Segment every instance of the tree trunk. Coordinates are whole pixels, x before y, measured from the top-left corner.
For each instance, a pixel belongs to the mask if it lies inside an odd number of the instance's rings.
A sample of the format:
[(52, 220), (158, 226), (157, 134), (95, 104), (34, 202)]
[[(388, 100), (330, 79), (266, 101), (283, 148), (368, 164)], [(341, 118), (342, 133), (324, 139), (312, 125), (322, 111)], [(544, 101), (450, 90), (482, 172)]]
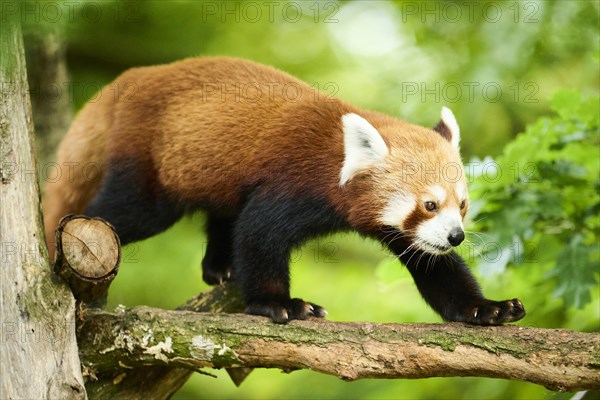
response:
[(4, 15), (0, 24), (0, 46), (2, 53), (0, 64), (0, 87), (2, 91), (0, 106), (0, 136), (1, 142), (0, 233), (2, 245), (1, 294), (0, 311), (3, 321), (0, 349), (0, 398), (27, 398), (31, 399), (58, 398), (80, 399), (86, 397), (81, 373), (75, 336), (75, 304), (72, 294), (65, 285), (53, 276), (48, 259), (40, 213), (39, 194), (33, 145), (33, 132), (22, 37), (17, 13), (15, 17)]

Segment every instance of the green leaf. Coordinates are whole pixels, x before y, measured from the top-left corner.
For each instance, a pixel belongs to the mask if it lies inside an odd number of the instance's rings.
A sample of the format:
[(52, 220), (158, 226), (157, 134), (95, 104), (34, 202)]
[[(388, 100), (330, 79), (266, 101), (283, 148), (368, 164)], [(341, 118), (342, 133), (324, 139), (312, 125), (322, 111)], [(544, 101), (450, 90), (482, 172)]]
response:
[(578, 120), (594, 125), (598, 125), (600, 117), (599, 114), (599, 105), (597, 97), (592, 95), (584, 97), (576, 91), (572, 90), (562, 90), (555, 93), (551, 99), (551, 107), (559, 114), (562, 119), (569, 120), (571, 119)]
[(571, 241), (563, 250), (558, 257), (557, 262), (557, 267), (552, 274), (557, 280), (557, 287), (553, 294), (554, 297), (562, 297), (568, 307), (572, 307), (581, 308), (591, 300), (590, 290), (598, 285), (596, 275), (598, 272), (598, 263), (593, 261), (592, 255), (594, 252), (594, 247), (585, 245), (581, 235), (575, 235)]

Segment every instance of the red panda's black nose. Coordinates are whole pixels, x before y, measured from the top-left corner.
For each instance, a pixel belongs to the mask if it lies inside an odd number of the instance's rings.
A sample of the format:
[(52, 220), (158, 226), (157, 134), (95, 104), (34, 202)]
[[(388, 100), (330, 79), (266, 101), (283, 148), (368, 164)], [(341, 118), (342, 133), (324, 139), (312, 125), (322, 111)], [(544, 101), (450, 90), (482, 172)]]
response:
[(455, 228), (450, 231), (450, 233), (448, 237), (448, 242), (453, 246), (458, 246), (463, 241), (465, 237), (464, 232), (461, 228)]

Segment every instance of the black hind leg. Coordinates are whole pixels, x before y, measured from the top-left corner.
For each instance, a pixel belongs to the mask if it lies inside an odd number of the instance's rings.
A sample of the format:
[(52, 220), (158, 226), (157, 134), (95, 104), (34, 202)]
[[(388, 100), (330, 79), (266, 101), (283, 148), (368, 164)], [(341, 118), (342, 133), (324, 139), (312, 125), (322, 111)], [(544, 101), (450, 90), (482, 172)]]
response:
[(231, 278), (232, 270), (232, 255), (233, 227), (234, 223), (233, 219), (221, 217), (209, 214), (206, 228), (208, 241), (204, 258), (202, 262), (203, 274), (203, 279), (207, 284), (214, 285), (219, 284)]
[(156, 182), (145, 178), (144, 174), (140, 173), (133, 169), (129, 168), (118, 167), (118, 163), (113, 162), (106, 175), (99, 191), (85, 210), (83, 214), (94, 217), (100, 217), (111, 223), (115, 228), (123, 245), (150, 237), (165, 230), (179, 220), (183, 214), (182, 209), (169, 200)]

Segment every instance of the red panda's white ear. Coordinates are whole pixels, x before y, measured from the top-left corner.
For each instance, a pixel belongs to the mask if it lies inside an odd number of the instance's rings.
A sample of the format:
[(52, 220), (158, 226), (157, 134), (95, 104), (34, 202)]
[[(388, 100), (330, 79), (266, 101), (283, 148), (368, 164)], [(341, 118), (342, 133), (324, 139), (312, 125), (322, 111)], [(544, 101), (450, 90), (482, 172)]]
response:
[(342, 116), (342, 121), (344, 137), (344, 162), (340, 174), (340, 186), (344, 186), (349, 181), (359, 172), (378, 163), (382, 162), (388, 153), (388, 148), (378, 131), (365, 119), (354, 113), (350, 113)]
[(458, 124), (454, 115), (450, 109), (446, 107), (442, 107), (441, 114), (441, 119), (438, 123), (433, 129), (452, 144), (452, 146), (458, 149), (460, 140), (460, 130)]

